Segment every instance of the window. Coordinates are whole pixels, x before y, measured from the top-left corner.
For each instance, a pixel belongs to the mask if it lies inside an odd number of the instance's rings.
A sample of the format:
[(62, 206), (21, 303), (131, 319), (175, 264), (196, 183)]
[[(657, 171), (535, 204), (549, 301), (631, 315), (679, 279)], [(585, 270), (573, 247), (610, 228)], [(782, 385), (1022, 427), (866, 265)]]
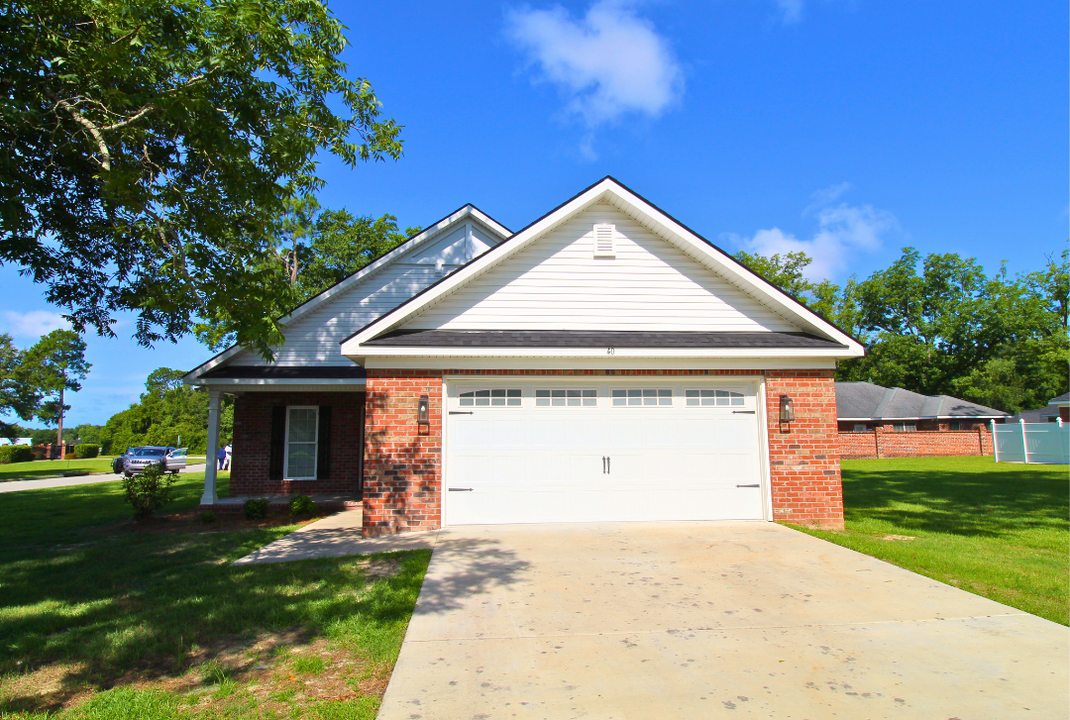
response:
[(522, 403), (521, 389), (486, 389), (460, 393), (459, 398), (459, 406), (464, 407), (520, 407)]
[(897, 432), (913, 432), (917, 430), (917, 426), (915, 422), (895, 422), (893, 425), (894, 430)]
[(291, 406), (287, 408), (284, 477), (288, 479), (316, 479), (316, 473), (319, 408), (314, 406), (310, 407)]
[(744, 406), (746, 397), (741, 393), (725, 390), (703, 389), (685, 390), (685, 401), (687, 407), (710, 406)]
[(535, 394), (535, 407), (593, 407), (597, 406), (597, 391), (593, 389), (536, 389)]
[(636, 406), (672, 406), (673, 402), (672, 390), (663, 388), (654, 389), (648, 388), (638, 388), (634, 389), (612, 389), (612, 403), (613, 407)]
[(853, 426), (853, 431), (857, 432), (866, 431), (867, 427), (865, 423), (855, 423)]

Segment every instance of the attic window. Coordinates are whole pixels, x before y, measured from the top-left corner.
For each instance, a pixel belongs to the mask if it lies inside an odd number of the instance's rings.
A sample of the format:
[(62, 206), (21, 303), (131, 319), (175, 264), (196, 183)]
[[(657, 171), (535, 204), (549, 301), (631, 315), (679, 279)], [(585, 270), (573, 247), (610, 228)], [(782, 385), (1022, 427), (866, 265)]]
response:
[(593, 233), (594, 235), (594, 257), (615, 257), (615, 248), (614, 244), (615, 232), (615, 225), (611, 224), (595, 224)]

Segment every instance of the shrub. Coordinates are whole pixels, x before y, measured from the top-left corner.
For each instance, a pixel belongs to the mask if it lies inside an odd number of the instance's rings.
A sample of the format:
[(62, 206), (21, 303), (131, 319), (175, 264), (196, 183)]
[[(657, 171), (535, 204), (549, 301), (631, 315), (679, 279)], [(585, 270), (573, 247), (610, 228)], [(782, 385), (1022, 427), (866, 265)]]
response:
[(243, 508), (244, 517), (249, 520), (256, 520), (266, 518), (269, 507), (269, 501), (265, 498), (250, 498), (244, 503)]
[(309, 496), (303, 495), (296, 495), (289, 503), (290, 516), (305, 515), (310, 515), (315, 514), (317, 508), (315, 503)]
[(32, 461), (35, 459), (33, 449), (28, 446), (12, 446), (0, 446), (0, 464), (24, 462)]
[(217, 518), (215, 513), (211, 510), (207, 510), (200, 514), (200, 521), (204, 524), (210, 524), (216, 521)]
[(93, 444), (79, 444), (75, 446), (74, 451), (75, 457), (85, 459), (94, 458), (98, 456), (100, 451), (100, 446)]
[(142, 519), (151, 517), (165, 505), (170, 500), (175, 480), (173, 476), (168, 475), (163, 467), (159, 465), (151, 465), (132, 477), (123, 478), (122, 482), (126, 497), (135, 510), (135, 518)]

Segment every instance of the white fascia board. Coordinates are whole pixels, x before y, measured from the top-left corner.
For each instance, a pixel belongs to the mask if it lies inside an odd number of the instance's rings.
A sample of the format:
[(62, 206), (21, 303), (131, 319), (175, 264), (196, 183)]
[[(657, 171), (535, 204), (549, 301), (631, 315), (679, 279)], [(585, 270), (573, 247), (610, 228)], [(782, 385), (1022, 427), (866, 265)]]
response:
[(360, 349), (361, 354), (366, 360), (382, 357), (453, 357), (485, 358), (489, 359), (538, 357), (591, 358), (613, 357), (618, 358), (712, 358), (817, 358), (839, 360), (858, 356), (847, 349), (839, 348), (820, 349), (806, 348), (774, 348), (766, 349), (744, 348), (722, 348), (718, 349), (696, 348), (582, 348), (546, 347), (512, 348), (448, 347), (396, 347), (368, 346)]
[(780, 314), (847, 346), (843, 358), (864, 356), (864, 347), (854, 339), (741, 266), (735, 261), (645, 201), (626, 190), (611, 178), (606, 178), (511, 238), (504, 252), (497, 253), (492, 250), (445, 279), (421, 296), (417, 302), (404, 304), (369, 325), (342, 343), (341, 353), (348, 356), (369, 354), (360, 344), (401, 325), (427, 307), (435, 304), (460, 287), (512, 256), (520, 252), (535, 239), (594, 203), (604, 200), (620, 208), (681, 249), (686, 254), (727, 277), (729, 281), (752, 293), (761, 302)]
[(351, 386), (355, 389), (363, 389), (366, 383), (364, 378), (333, 378), (317, 379), (283, 378), (216, 378), (202, 379), (198, 378), (188, 384), (214, 389), (218, 388), (239, 389), (243, 387), (255, 387), (259, 389), (269, 389), (280, 386), (323, 387), (336, 391), (346, 386)]
[(857, 418), (847, 417), (836, 418), (840, 421), (846, 422), (850, 421), (865, 422), (905, 421), (928, 420), (956, 420), (960, 421), (969, 420), (996, 419), (1007, 417), (1007, 415), (983, 415), (979, 416), (925, 416), (891, 417), (889, 416), (879, 417)]
[[(432, 241), (448, 229), (467, 219), (474, 219), (499, 236), (499, 242), (513, 234), (510, 230), (468, 203), (461, 209), (426, 229), (344, 280), (307, 301), (287, 315), (279, 319), (279, 324), (284, 326), (297, 320), (320, 307), (341, 294), (347, 292), (357, 285), (407, 254), (422, 247)], [(184, 383), (193, 385), (202, 383), (197, 380), (199, 376), (225, 363), (243, 350), (242, 346), (234, 345), (188, 373), (183, 378)]]
[(365, 366), (369, 369), (407, 370), (412, 369), (437, 370), (461, 369), (482, 370), (675, 370), (692, 369), (723, 370), (834, 370), (837, 365), (835, 359), (778, 357), (772, 358), (627, 358), (601, 356), (593, 358), (542, 357), (520, 358), (499, 358), (489, 363), (486, 358), (444, 357), (389, 357), (368, 359)]

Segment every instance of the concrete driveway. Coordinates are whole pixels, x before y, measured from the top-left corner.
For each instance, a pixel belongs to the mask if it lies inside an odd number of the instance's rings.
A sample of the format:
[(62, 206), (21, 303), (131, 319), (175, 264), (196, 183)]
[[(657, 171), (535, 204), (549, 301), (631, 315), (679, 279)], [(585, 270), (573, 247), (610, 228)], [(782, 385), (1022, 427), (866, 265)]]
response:
[(380, 720), (495, 718), (659, 718), (843, 718), (960, 719), (1067, 718), (1070, 699), (1070, 632), (1067, 628), (777, 525), (766, 523), (624, 523), (620, 524), (465, 527), (442, 531), (379, 716)]

